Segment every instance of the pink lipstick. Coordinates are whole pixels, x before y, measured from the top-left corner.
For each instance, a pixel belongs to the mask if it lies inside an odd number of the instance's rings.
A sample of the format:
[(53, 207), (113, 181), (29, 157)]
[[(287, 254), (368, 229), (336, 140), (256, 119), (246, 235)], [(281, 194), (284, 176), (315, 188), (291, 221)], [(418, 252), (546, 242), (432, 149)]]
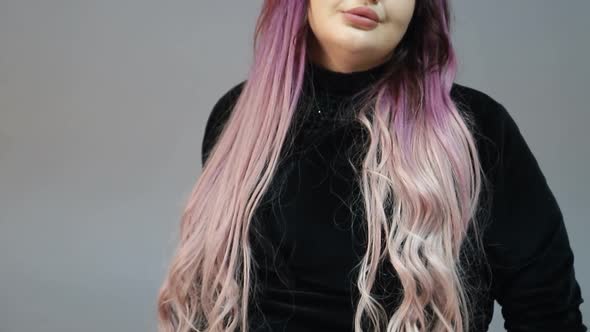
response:
[(360, 6), (362, 7), (357, 7), (347, 11), (343, 12), (345, 18), (351, 23), (364, 28), (371, 29), (375, 28), (379, 23), (380, 19), (376, 12), (369, 8), (364, 6)]

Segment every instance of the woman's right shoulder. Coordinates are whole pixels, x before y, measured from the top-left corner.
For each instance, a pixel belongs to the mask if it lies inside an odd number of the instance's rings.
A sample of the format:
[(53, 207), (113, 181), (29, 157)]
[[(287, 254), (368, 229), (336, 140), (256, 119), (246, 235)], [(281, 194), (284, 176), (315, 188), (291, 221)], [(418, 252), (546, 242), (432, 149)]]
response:
[(236, 84), (231, 87), (219, 97), (213, 106), (208, 116), (207, 123), (217, 123), (220, 118), (230, 113), (234, 106), (243, 89), (246, 80), (244, 80)]
[(201, 153), (202, 157), (202, 165), (207, 158), (209, 153), (216, 141), (222, 129), (229, 117), (235, 105), (237, 100), (241, 93), (246, 82), (244, 79), (243, 81), (236, 83), (223, 93), (216, 101), (207, 116), (205, 131), (203, 136)]

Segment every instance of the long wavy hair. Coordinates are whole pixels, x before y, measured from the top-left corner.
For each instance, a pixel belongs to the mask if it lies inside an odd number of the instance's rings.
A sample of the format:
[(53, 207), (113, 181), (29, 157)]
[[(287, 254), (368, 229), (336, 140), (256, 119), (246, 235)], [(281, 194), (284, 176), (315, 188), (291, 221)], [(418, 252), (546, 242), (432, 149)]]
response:
[[(359, 294), (354, 320), (355, 331), (436, 331), (467, 331), (472, 310), (460, 250), (467, 241), (468, 228), (477, 226), (476, 213), (485, 179), (480, 163), (472, 130), (475, 121), (450, 98), (457, 65), (450, 37), (450, 8), (446, 0), (417, 0), (412, 19), (404, 36), (394, 51), (385, 74), (374, 84), (363, 90), (356, 119), (368, 133), (361, 166), (357, 173), (363, 207), (367, 244), (356, 281)], [(182, 215), (179, 243), (158, 297), (159, 332), (170, 332), (247, 330), (249, 297), (255, 282), (249, 235), (250, 222), (279, 165), (283, 145), (288, 144), (289, 131), (302, 92), (310, 31), (307, 21), (308, 0), (265, 0), (255, 28), (253, 64), (231, 115), (219, 136), (187, 201)], [(372, 291), (382, 265), (390, 267), (401, 284), (403, 292), (395, 312), (390, 316)], [(481, 239), (477, 237), (475, 243), (481, 247)]]

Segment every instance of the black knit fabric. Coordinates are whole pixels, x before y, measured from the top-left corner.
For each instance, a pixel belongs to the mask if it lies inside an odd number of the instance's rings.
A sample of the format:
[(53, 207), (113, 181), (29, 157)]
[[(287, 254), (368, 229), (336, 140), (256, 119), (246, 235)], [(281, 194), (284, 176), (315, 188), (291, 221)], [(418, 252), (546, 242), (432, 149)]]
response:
[[(354, 311), (358, 294), (355, 283), (357, 270), (364, 251), (364, 222), (354, 162), (348, 160), (362, 155), (362, 129), (352, 118), (351, 97), (378, 79), (385, 69), (385, 64), (355, 73), (334, 72), (308, 62), (302, 107), (296, 118), (299, 124), (292, 150), (287, 153), (268, 192), (254, 217), (253, 227), (262, 237), (252, 236), (258, 291), (252, 296), (250, 331), (353, 331)], [(473, 301), (472, 331), (487, 331), (493, 314), (493, 300), (501, 304), (506, 330), (514, 332), (539, 331), (586, 331), (579, 307), (583, 301), (573, 265), (574, 259), (560, 208), (535, 158), (513, 118), (501, 104), (483, 92), (455, 83), (451, 93), (453, 100), (474, 115), (479, 156), (490, 184), (492, 204), (485, 214), (488, 218), (483, 238), (489, 266), (482, 263), (483, 254), (468, 249), (464, 250), (468, 283)], [(233, 87), (218, 100), (209, 115), (202, 147), (202, 161), (206, 160), (244, 85), (244, 81)], [(392, 315), (403, 291), (394, 271), (382, 267), (374, 293)]]

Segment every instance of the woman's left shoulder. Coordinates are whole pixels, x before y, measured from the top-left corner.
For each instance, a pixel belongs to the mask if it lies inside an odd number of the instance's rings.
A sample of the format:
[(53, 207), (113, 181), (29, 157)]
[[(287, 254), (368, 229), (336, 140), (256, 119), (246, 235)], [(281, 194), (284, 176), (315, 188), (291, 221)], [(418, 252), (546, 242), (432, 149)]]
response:
[(473, 122), (475, 134), (479, 141), (484, 141), (492, 144), (494, 149), (504, 140), (507, 135), (518, 135), (520, 130), (517, 125), (514, 117), (498, 98), (494, 97), (488, 92), (469, 86), (457, 83), (453, 83), (450, 94), (453, 101), (459, 110), (461, 114), (468, 116)]
[(484, 92), (462, 85), (454, 84), (451, 95), (459, 108), (472, 114), (478, 128), (476, 136), (480, 142), (487, 141), (485, 152), (487, 166), (492, 195), (489, 224), (483, 235), (485, 250), (493, 274), (491, 292), (495, 300), (501, 305), (506, 329), (510, 331), (586, 331), (579, 306), (583, 301), (580, 286), (576, 278), (574, 267), (574, 256), (562, 211), (537, 158), (528, 144), (514, 118), (502, 104)]
[(493, 178), (501, 165), (503, 157), (511, 157), (503, 155), (507, 150), (503, 150), (507, 143), (518, 143), (520, 149), (527, 145), (513, 116), (501, 102), (489, 93), (473, 87), (457, 83), (453, 83), (451, 91), (451, 98), (462, 116), (467, 120), (469, 120), (472, 133), (476, 141), (480, 158), (486, 173)]
[(450, 92), (451, 98), (460, 111), (467, 113), (474, 119), (480, 131), (481, 132), (491, 136), (499, 130), (501, 125), (507, 117), (511, 117), (507, 110), (499, 100), (490, 93), (483, 90), (454, 82)]

